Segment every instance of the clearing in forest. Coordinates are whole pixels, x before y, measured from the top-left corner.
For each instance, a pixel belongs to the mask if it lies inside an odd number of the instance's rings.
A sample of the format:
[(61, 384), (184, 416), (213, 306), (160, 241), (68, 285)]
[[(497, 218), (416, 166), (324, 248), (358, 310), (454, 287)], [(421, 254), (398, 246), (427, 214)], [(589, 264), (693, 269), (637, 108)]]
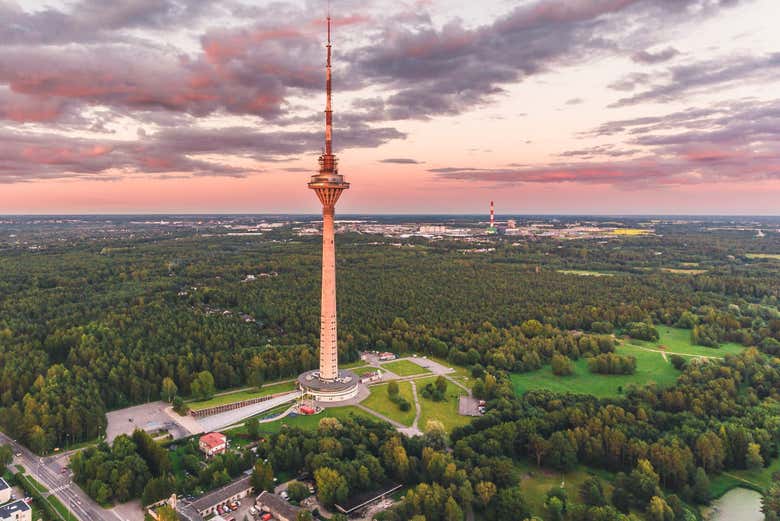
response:
[(386, 369), (394, 373), (399, 376), (411, 376), (428, 373), (431, 371), (409, 360), (402, 359), (395, 361), (381, 364), (381, 367)]

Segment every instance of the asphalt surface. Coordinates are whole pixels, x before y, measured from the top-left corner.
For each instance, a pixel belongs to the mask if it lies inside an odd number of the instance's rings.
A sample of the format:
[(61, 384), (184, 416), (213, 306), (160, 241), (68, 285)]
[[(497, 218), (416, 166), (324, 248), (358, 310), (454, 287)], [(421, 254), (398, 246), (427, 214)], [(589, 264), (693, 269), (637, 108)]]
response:
[(58, 498), (71, 514), (70, 521), (118, 521), (117, 517), (112, 513), (103, 509), (86, 494), (72, 480), (69, 473), (63, 473), (63, 466), (57, 461), (62, 459), (67, 461), (67, 457), (54, 456), (43, 458), (36, 455), (4, 434), (0, 432), (0, 444), (7, 444), (11, 446), (15, 454), (13, 464), (21, 465), (29, 475), (41, 483), (49, 490), (50, 494)]

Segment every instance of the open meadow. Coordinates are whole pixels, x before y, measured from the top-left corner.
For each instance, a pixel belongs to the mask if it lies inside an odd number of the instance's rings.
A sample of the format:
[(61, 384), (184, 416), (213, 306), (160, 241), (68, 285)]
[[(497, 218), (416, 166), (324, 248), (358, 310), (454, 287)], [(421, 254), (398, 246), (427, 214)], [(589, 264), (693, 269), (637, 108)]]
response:
[(460, 396), (467, 393), (462, 389), (448, 380), (445, 393), (446, 401), (439, 402), (423, 397), (421, 391), (426, 384), (435, 382), (436, 378), (422, 378), (415, 381), (421, 410), (421, 414), (418, 425), (421, 430), (424, 430), (426, 425), (429, 420), (433, 420), (440, 421), (449, 433), (453, 428), (465, 425), (471, 421), (471, 417), (460, 416), (458, 412), (458, 405)]
[(362, 405), (402, 424), (407, 426), (411, 426), (414, 420), (416, 412), (414, 405), (414, 399), (411, 384), (410, 382), (398, 382), (400, 397), (404, 398), (410, 405), (409, 411), (401, 411), (397, 404), (391, 401), (387, 391), (389, 383), (369, 386), (370, 396), (363, 401)]
[(620, 395), (631, 384), (643, 386), (652, 383), (664, 387), (673, 385), (680, 373), (670, 364), (669, 354), (679, 354), (687, 358), (703, 356), (712, 357), (721, 357), (739, 352), (745, 347), (731, 343), (726, 343), (717, 348), (692, 345), (690, 341), (690, 330), (659, 326), (660, 338), (658, 342), (648, 342), (632, 339), (626, 341), (615, 349), (617, 354), (634, 356), (637, 360), (637, 369), (633, 375), (608, 375), (591, 373), (588, 368), (587, 359), (583, 358), (574, 362), (574, 374), (567, 376), (555, 376), (549, 365), (528, 373), (513, 373), (511, 377), (515, 391), (519, 394), (532, 390), (543, 389), (564, 393), (568, 392), (590, 394), (599, 397), (612, 397)]
[(392, 372), (401, 377), (408, 376), (413, 376), (431, 372), (429, 370), (409, 360), (396, 360), (398, 361), (389, 362), (381, 364), (382, 368)]

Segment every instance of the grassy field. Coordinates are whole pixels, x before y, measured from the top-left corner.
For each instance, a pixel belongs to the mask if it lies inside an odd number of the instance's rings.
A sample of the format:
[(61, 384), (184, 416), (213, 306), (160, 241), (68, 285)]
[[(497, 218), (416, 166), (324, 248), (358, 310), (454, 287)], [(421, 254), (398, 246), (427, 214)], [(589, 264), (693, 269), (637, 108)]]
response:
[[(546, 366), (536, 371), (510, 375), (516, 392), (520, 394), (530, 390), (546, 389), (558, 392), (571, 392), (589, 394), (599, 397), (611, 397), (619, 395), (629, 384), (645, 385), (652, 382), (662, 386), (668, 386), (674, 383), (679, 374), (668, 360), (668, 355), (676, 353), (685, 355), (722, 357), (727, 354), (740, 352), (745, 347), (732, 343), (725, 343), (719, 349), (692, 345), (690, 341), (690, 330), (667, 327), (659, 327), (660, 340), (656, 342), (648, 342), (631, 339), (616, 348), (618, 354), (634, 356), (637, 360), (637, 371), (632, 375), (606, 375), (589, 373), (586, 358), (574, 362), (574, 374), (566, 377), (553, 376), (550, 366)], [(660, 346), (665, 346), (667, 361), (659, 351)]]
[(259, 390), (243, 390), (219, 395), (204, 401), (196, 401), (188, 402), (187, 405), (193, 410), (201, 410), (207, 408), (236, 402), (283, 392), (295, 390), (295, 381), (288, 381), (280, 383), (272, 383), (265, 385)]
[(583, 270), (556, 270), (560, 273), (569, 275), (588, 276), (600, 277), (605, 276), (613, 276), (614, 274), (602, 272)]
[(370, 387), (370, 396), (361, 404), (406, 426), (411, 426), (414, 420), (416, 414), (411, 384), (410, 382), (398, 382), (399, 388), (400, 396), (408, 401), (411, 406), (410, 410), (405, 412), (401, 411), (398, 406), (390, 400), (387, 392), (388, 384), (382, 384)]
[(521, 480), (519, 486), (533, 515), (541, 516), (545, 515), (544, 503), (547, 493), (551, 488), (558, 487), (563, 483), (569, 497), (573, 499), (577, 498), (579, 488), (588, 477), (595, 475), (601, 479), (606, 495), (610, 497), (613, 489), (611, 485), (612, 475), (606, 471), (596, 470), (581, 466), (565, 474), (551, 469), (538, 468), (533, 464), (526, 462), (517, 462), (516, 466), (520, 474)]
[(339, 363), (339, 367), (343, 369), (351, 369), (359, 367), (362, 367), (366, 365), (366, 362), (363, 360), (355, 360), (357, 361), (347, 363), (345, 364)]
[(574, 375), (562, 377), (553, 374), (550, 366), (546, 366), (536, 371), (525, 373), (517, 373), (510, 375), (516, 392), (520, 394), (530, 390), (545, 389), (562, 393), (568, 392), (590, 394), (599, 397), (612, 397), (620, 395), (630, 384), (644, 385), (653, 382), (661, 386), (667, 386), (673, 384), (679, 374), (660, 354), (646, 351), (630, 346), (621, 346), (616, 349), (617, 354), (636, 356), (637, 360), (637, 371), (632, 375), (607, 375), (591, 373), (588, 368), (586, 359), (582, 358), (574, 363)]
[(470, 389), (473, 387), (474, 380), (471, 376), (470, 370), (465, 367), (455, 365), (445, 359), (431, 356), (427, 356), (429, 360), (436, 362), (446, 367), (453, 369), (455, 371), (447, 375)]
[(661, 271), (669, 273), (677, 274), (690, 275), (696, 275), (705, 273), (709, 270), (704, 269), (684, 268), (661, 268)]
[(652, 234), (653, 230), (644, 229), (626, 228), (619, 228), (621, 229), (616, 229), (611, 232), (613, 235), (624, 236), (637, 236), (641, 235)]
[(776, 472), (780, 472), (780, 458), (775, 458), (768, 467), (763, 468), (756, 470), (738, 470), (727, 472), (711, 478), (711, 491), (714, 498), (718, 498), (733, 488), (738, 487), (745, 487), (754, 489), (763, 493), (770, 486), (772, 479), (772, 474)]
[(674, 353), (688, 355), (724, 357), (727, 354), (735, 354), (741, 352), (745, 347), (735, 343), (724, 343), (718, 348), (713, 348), (691, 344), (691, 331), (686, 329), (661, 326), (657, 328), (661, 337), (658, 342), (648, 342), (632, 339), (628, 341), (630, 344), (652, 349), (657, 349), (661, 346), (665, 346), (667, 354)]
[(469, 423), (471, 418), (458, 415), (458, 409), (459, 396), (466, 394), (462, 389), (447, 380), (447, 388), (445, 393), (446, 401), (437, 402), (424, 398), (421, 393), (422, 388), (428, 383), (435, 382), (436, 378), (425, 378), (415, 381), (421, 409), (421, 415), (417, 426), (422, 430), (424, 430), (428, 420), (436, 420), (441, 422), (448, 432), (456, 427), (465, 425)]
[(382, 367), (400, 376), (410, 376), (422, 374), (431, 372), (429, 370), (418, 365), (408, 360), (399, 360), (381, 364)]
[(351, 368), (350, 371), (359, 376), (362, 376), (368, 373), (374, 372), (378, 368), (376, 368), (372, 366), (361, 366), (363, 367)]
[(376, 417), (354, 406), (341, 407), (325, 409), (322, 413), (308, 416), (303, 415), (292, 417), (286, 417), (276, 421), (260, 424), (260, 431), (267, 434), (276, 433), (280, 431), (284, 425), (292, 427), (297, 427), (306, 430), (313, 430), (317, 428), (321, 419), (328, 417), (342, 419), (346, 419), (353, 415), (374, 420), (379, 421)]
[(744, 256), (750, 259), (773, 260), (780, 260), (780, 254), (753, 253), (748, 253)]

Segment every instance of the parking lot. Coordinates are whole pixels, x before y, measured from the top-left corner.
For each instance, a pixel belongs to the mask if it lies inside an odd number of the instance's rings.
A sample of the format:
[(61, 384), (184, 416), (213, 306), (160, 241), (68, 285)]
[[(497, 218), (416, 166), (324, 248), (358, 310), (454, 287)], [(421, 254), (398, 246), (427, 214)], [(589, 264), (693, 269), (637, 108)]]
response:
[(122, 434), (131, 435), (136, 428), (146, 430), (152, 426), (159, 426), (164, 427), (177, 439), (191, 435), (190, 432), (174, 421), (165, 411), (167, 404), (161, 401), (135, 406), (107, 413), (108, 426), (106, 434), (108, 442), (112, 442), (118, 436)]

